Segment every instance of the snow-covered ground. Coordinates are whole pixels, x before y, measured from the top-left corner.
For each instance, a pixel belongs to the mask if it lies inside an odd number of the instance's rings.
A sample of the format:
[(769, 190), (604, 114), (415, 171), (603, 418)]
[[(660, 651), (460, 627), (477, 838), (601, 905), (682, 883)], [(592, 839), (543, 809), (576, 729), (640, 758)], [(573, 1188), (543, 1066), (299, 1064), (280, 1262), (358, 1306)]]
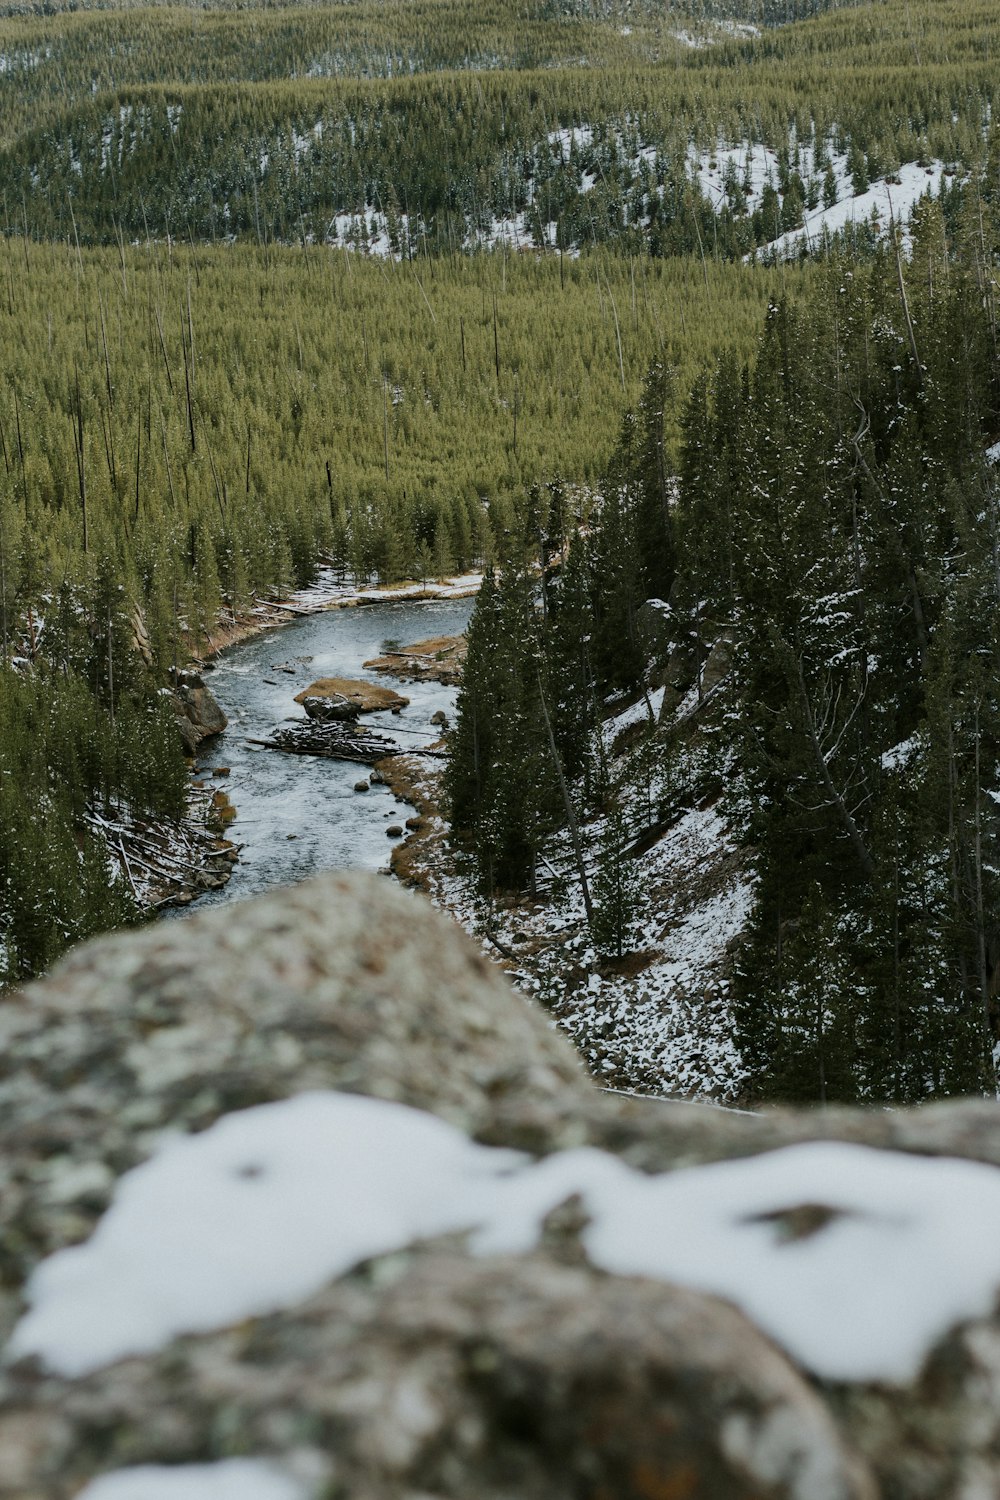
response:
[[(594, 944), (565, 834), (553, 840), (540, 864), (543, 887), (537, 900), (515, 899), (488, 910), (455, 864), (440, 813), (427, 819), (432, 832), (421, 836), (416, 860), (432, 899), (481, 940), (486, 954), (503, 963), (513, 981), (547, 1008), (556, 1024), (570, 1036), (594, 1076), (608, 1088), (732, 1103), (740, 1098), (746, 1075), (733, 1038), (729, 974), (732, 950), (749, 917), (754, 888), (746, 853), (738, 849), (717, 806), (691, 808), (653, 835), (654, 842), (631, 859), (638, 885), (633, 933), (623, 960), (603, 958)], [(603, 729), (607, 751), (630, 740), (650, 715), (642, 697), (607, 720)], [(424, 763), (413, 770), (414, 780), (431, 807), (439, 800), (436, 769)], [(583, 829), (592, 876), (606, 826), (599, 818)], [(635, 830), (643, 821), (643, 809), (631, 808), (628, 825)], [(650, 695), (655, 715), (662, 709), (663, 691)], [(674, 712), (675, 720), (685, 719), (689, 706), (685, 699)]]
[(311, 1500), (316, 1492), (316, 1486), (300, 1480), (264, 1459), (232, 1459), (208, 1464), (166, 1466), (146, 1465), (117, 1471), (96, 1479), (79, 1493), (77, 1500)]
[[(781, 194), (778, 154), (772, 147), (748, 140), (733, 143), (720, 139), (710, 151), (703, 150), (692, 144), (688, 153), (688, 170), (703, 194), (718, 212), (727, 202), (727, 183), (734, 178), (742, 192), (747, 214), (752, 214), (762, 204), (764, 188), (769, 185)], [(789, 167), (798, 173), (805, 185), (817, 178), (820, 189), (827, 167), (820, 172), (817, 166), (817, 142), (813, 140), (798, 142), (793, 134), (789, 141)], [(851, 175), (846, 151), (838, 150), (832, 137), (824, 142), (825, 160), (829, 162), (835, 181), (838, 201), (851, 195)]]
[(258, 605), (259, 612), (270, 614), (285, 608), (297, 613), (310, 613), (360, 603), (397, 602), (411, 600), (453, 599), (471, 596), (478, 591), (483, 576), (481, 572), (472, 572), (442, 579), (429, 579), (422, 582), (408, 582), (397, 585), (361, 585), (341, 572), (326, 565), (319, 569), (315, 582), (304, 589), (296, 591), (283, 598)]
[(938, 196), (946, 169), (942, 162), (935, 161), (925, 167), (913, 161), (902, 166), (895, 181), (880, 180), (870, 185), (865, 192), (843, 198), (830, 208), (820, 208), (806, 215), (801, 228), (787, 232), (758, 250), (756, 255), (771, 254), (784, 258), (797, 254), (803, 245), (816, 249), (826, 236), (831, 236), (849, 226), (869, 224), (881, 235), (887, 234), (892, 224), (906, 225), (915, 206), (925, 195)]
[(728, 39), (750, 40), (761, 35), (760, 28), (750, 23), (743, 23), (728, 19), (705, 20), (696, 31), (684, 29), (673, 32), (673, 37), (684, 46), (694, 49), (703, 49)]
[[(774, 254), (780, 257), (797, 254), (804, 243), (814, 249), (822, 240), (852, 224), (875, 223), (881, 233), (887, 232), (891, 219), (905, 226), (917, 201), (926, 193), (937, 194), (946, 166), (937, 159), (926, 166), (913, 161), (902, 166), (893, 180), (878, 179), (863, 193), (854, 194), (847, 150), (839, 149), (833, 136), (824, 142), (821, 158), (816, 140), (797, 141), (793, 133), (789, 142), (789, 166), (821, 200), (829, 162), (836, 190), (836, 203), (806, 212), (802, 226), (779, 236), (746, 257)], [(770, 146), (748, 140), (733, 142), (720, 141), (708, 151), (693, 144), (688, 148), (687, 171), (717, 213), (729, 204), (750, 216), (762, 205), (765, 187), (773, 187), (781, 200), (778, 152)], [(341, 213), (331, 219), (329, 237), (339, 243), (378, 257), (405, 254), (407, 245), (418, 243), (422, 232), (419, 223), (400, 215), (392, 231), (386, 214), (370, 209), (362, 213)], [(465, 248), (491, 249), (504, 244), (516, 250), (533, 247), (540, 236), (543, 246), (556, 245), (557, 227), (555, 220), (538, 220), (533, 179), (527, 183), (528, 203), (524, 209), (469, 231)], [(594, 148), (596, 128), (584, 124), (552, 130), (541, 149), (559, 155), (564, 162), (577, 159)], [(632, 131), (618, 131), (615, 147), (625, 174), (634, 176), (644, 167), (656, 170), (659, 147), (635, 141)], [(594, 171), (580, 170), (578, 192), (582, 195), (592, 192), (599, 179)], [(703, 44), (692, 35), (690, 45)]]
[[(611, 1273), (679, 1283), (735, 1302), (806, 1371), (830, 1381), (910, 1382), (935, 1344), (957, 1323), (991, 1313), (1000, 1287), (1000, 1171), (992, 1165), (887, 1152), (841, 1142), (810, 1142), (752, 1157), (649, 1176), (594, 1147), (565, 1151), (540, 1160), (474, 1143), (448, 1122), (394, 1102), (333, 1092), (316, 1092), (230, 1114), (199, 1134), (169, 1140), (119, 1182), (114, 1201), (88, 1243), (59, 1251), (39, 1266), (27, 1285), (28, 1311), (14, 1331), (6, 1356), (35, 1356), (60, 1374), (75, 1378), (132, 1354), (153, 1354), (179, 1335), (206, 1332), (299, 1304), (361, 1262), (440, 1235), (465, 1231), (475, 1254), (523, 1254), (536, 1247), (547, 1215), (577, 1194), (587, 1214), (582, 1238), (590, 1263)], [(258, 1500), (293, 1500), (296, 1491), (251, 1474)], [(120, 1475), (96, 1490), (97, 1500), (123, 1500), (136, 1494)], [(143, 1500), (180, 1494), (229, 1498), (220, 1481), (216, 1490), (139, 1490)]]

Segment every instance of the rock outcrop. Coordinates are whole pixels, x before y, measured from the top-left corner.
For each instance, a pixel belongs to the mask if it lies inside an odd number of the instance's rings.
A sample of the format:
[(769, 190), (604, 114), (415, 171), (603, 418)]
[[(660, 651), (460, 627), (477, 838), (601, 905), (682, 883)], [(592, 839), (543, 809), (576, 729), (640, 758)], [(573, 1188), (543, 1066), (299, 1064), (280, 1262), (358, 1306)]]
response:
[(173, 700), (177, 725), (187, 755), (194, 757), (204, 740), (223, 731), (227, 727), (228, 718), (198, 672), (184, 671), (174, 674)]
[(332, 693), (329, 697), (307, 696), (301, 698), (301, 704), (310, 719), (320, 722), (355, 722), (360, 715), (361, 710), (358, 704), (351, 700)]
[[(817, 1383), (735, 1307), (695, 1290), (599, 1270), (587, 1258), (583, 1204), (573, 1197), (549, 1213), (538, 1242), (524, 1254), (482, 1253), (453, 1233), (373, 1258), (293, 1304), (70, 1379), (22, 1358), (0, 1372), (0, 1498), (8, 1500), (71, 1500), (91, 1478), (135, 1464), (183, 1464), (257, 1454), (320, 1477), (316, 1495), (378, 1500), (603, 1500), (968, 1500), (1000, 1494), (1000, 1319), (986, 1314), (950, 1331), (909, 1384)], [(824, 1138), (1000, 1164), (1000, 1107), (978, 1100), (915, 1111), (742, 1114), (663, 1101), (616, 1098), (598, 1091), (544, 1015), (511, 990), (470, 941), (418, 899), (380, 878), (334, 875), (265, 899), (89, 944), (0, 1010), (0, 1336), (21, 1316), (24, 1281), (41, 1258), (90, 1236), (123, 1173), (152, 1154), (167, 1131), (200, 1132), (226, 1113), (319, 1088), (366, 1094), (431, 1112), (478, 1140), (543, 1156), (579, 1146), (597, 1147), (648, 1173)], [(795, 1235), (822, 1230), (822, 1211), (788, 1204)]]

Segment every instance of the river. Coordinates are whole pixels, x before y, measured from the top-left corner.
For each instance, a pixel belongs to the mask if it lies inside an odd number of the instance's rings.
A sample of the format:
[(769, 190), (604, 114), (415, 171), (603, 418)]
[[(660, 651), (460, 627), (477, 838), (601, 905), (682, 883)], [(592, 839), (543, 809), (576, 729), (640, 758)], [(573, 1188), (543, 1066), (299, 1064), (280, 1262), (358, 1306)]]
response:
[[(360, 794), (354, 784), (370, 775), (367, 766), (262, 749), (249, 742), (267, 737), (284, 719), (306, 717), (293, 697), (317, 678), (335, 676), (369, 680), (392, 686), (412, 701), (400, 714), (365, 714), (362, 722), (411, 749), (430, 744), (439, 734), (430, 721), (435, 711), (453, 712), (456, 688), (433, 682), (404, 683), (364, 670), (363, 662), (379, 655), (386, 641), (400, 645), (465, 631), (473, 604), (472, 598), (429, 602), (390, 602), (324, 611), (300, 618), (225, 650), (205, 679), (229, 718), (229, 729), (208, 744), (198, 762), (199, 776), (227, 791), (238, 813), (228, 833), (243, 849), (228, 886), (199, 898), (197, 907), (248, 897), (329, 869), (386, 869), (394, 841), (387, 837), (386, 827), (403, 823), (411, 810), (380, 785)], [(212, 771), (227, 766), (230, 776), (213, 782)]]

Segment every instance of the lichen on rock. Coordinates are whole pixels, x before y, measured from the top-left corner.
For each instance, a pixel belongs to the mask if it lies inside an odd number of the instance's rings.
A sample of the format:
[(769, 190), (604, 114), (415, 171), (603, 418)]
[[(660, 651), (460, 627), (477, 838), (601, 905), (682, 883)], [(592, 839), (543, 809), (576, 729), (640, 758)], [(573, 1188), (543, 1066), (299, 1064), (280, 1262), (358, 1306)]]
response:
[[(545, 1500), (682, 1496), (707, 1500), (961, 1500), (999, 1492), (1000, 1320), (978, 1316), (941, 1339), (917, 1378), (891, 1387), (859, 1381), (817, 1386), (738, 1309), (696, 1290), (601, 1270), (587, 1259), (587, 1203), (574, 1199), (551, 1212), (530, 1251), (475, 1253), (463, 1233), (447, 1233), (371, 1258), (299, 1301), (70, 1378), (23, 1359), (0, 1369), (0, 1497), (4, 1500), (72, 1500), (91, 1479), (134, 1466), (200, 1464), (246, 1456), (316, 1475), (319, 1495)], [(512, 990), (465, 936), (418, 898), (377, 877), (332, 875), (274, 896), (86, 945), (0, 1009), (0, 1336), (22, 1315), (24, 1281), (43, 1256), (89, 1238), (123, 1173), (150, 1157), (167, 1131), (200, 1132), (231, 1112), (321, 1089), (368, 1095), (432, 1113), (475, 1140), (544, 1157), (577, 1146), (600, 1147), (642, 1173), (748, 1156), (800, 1141), (829, 1139), (1000, 1164), (1000, 1109), (981, 1100), (889, 1114), (779, 1112), (754, 1117), (664, 1101), (617, 1098), (596, 1090), (545, 1015)], [(790, 1202), (785, 1218), (807, 1239), (827, 1233), (825, 1216)]]

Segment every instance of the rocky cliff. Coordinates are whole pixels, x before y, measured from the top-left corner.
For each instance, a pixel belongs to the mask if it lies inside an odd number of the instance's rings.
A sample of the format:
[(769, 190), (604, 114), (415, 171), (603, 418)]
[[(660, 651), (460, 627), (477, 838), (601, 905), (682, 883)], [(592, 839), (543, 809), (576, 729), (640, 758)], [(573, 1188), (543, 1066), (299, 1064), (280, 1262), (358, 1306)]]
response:
[[(0, 1495), (5, 1500), (230, 1500), (445, 1500), (780, 1500), (975, 1500), (1000, 1494), (1000, 1250), (991, 1249), (1000, 1186), (1000, 1107), (977, 1101), (903, 1112), (747, 1115), (599, 1092), (543, 1014), (513, 993), (464, 936), (419, 899), (378, 878), (331, 876), (270, 898), (88, 945), (0, 1010), (0, 1335), (8, 1341), (0, 1381)], [(221, 1162), (226, 1130), (237, 1151), (215, 1196), (202, 1161)], [(174, 1198), (157, 1194), (173, 1162)]]

